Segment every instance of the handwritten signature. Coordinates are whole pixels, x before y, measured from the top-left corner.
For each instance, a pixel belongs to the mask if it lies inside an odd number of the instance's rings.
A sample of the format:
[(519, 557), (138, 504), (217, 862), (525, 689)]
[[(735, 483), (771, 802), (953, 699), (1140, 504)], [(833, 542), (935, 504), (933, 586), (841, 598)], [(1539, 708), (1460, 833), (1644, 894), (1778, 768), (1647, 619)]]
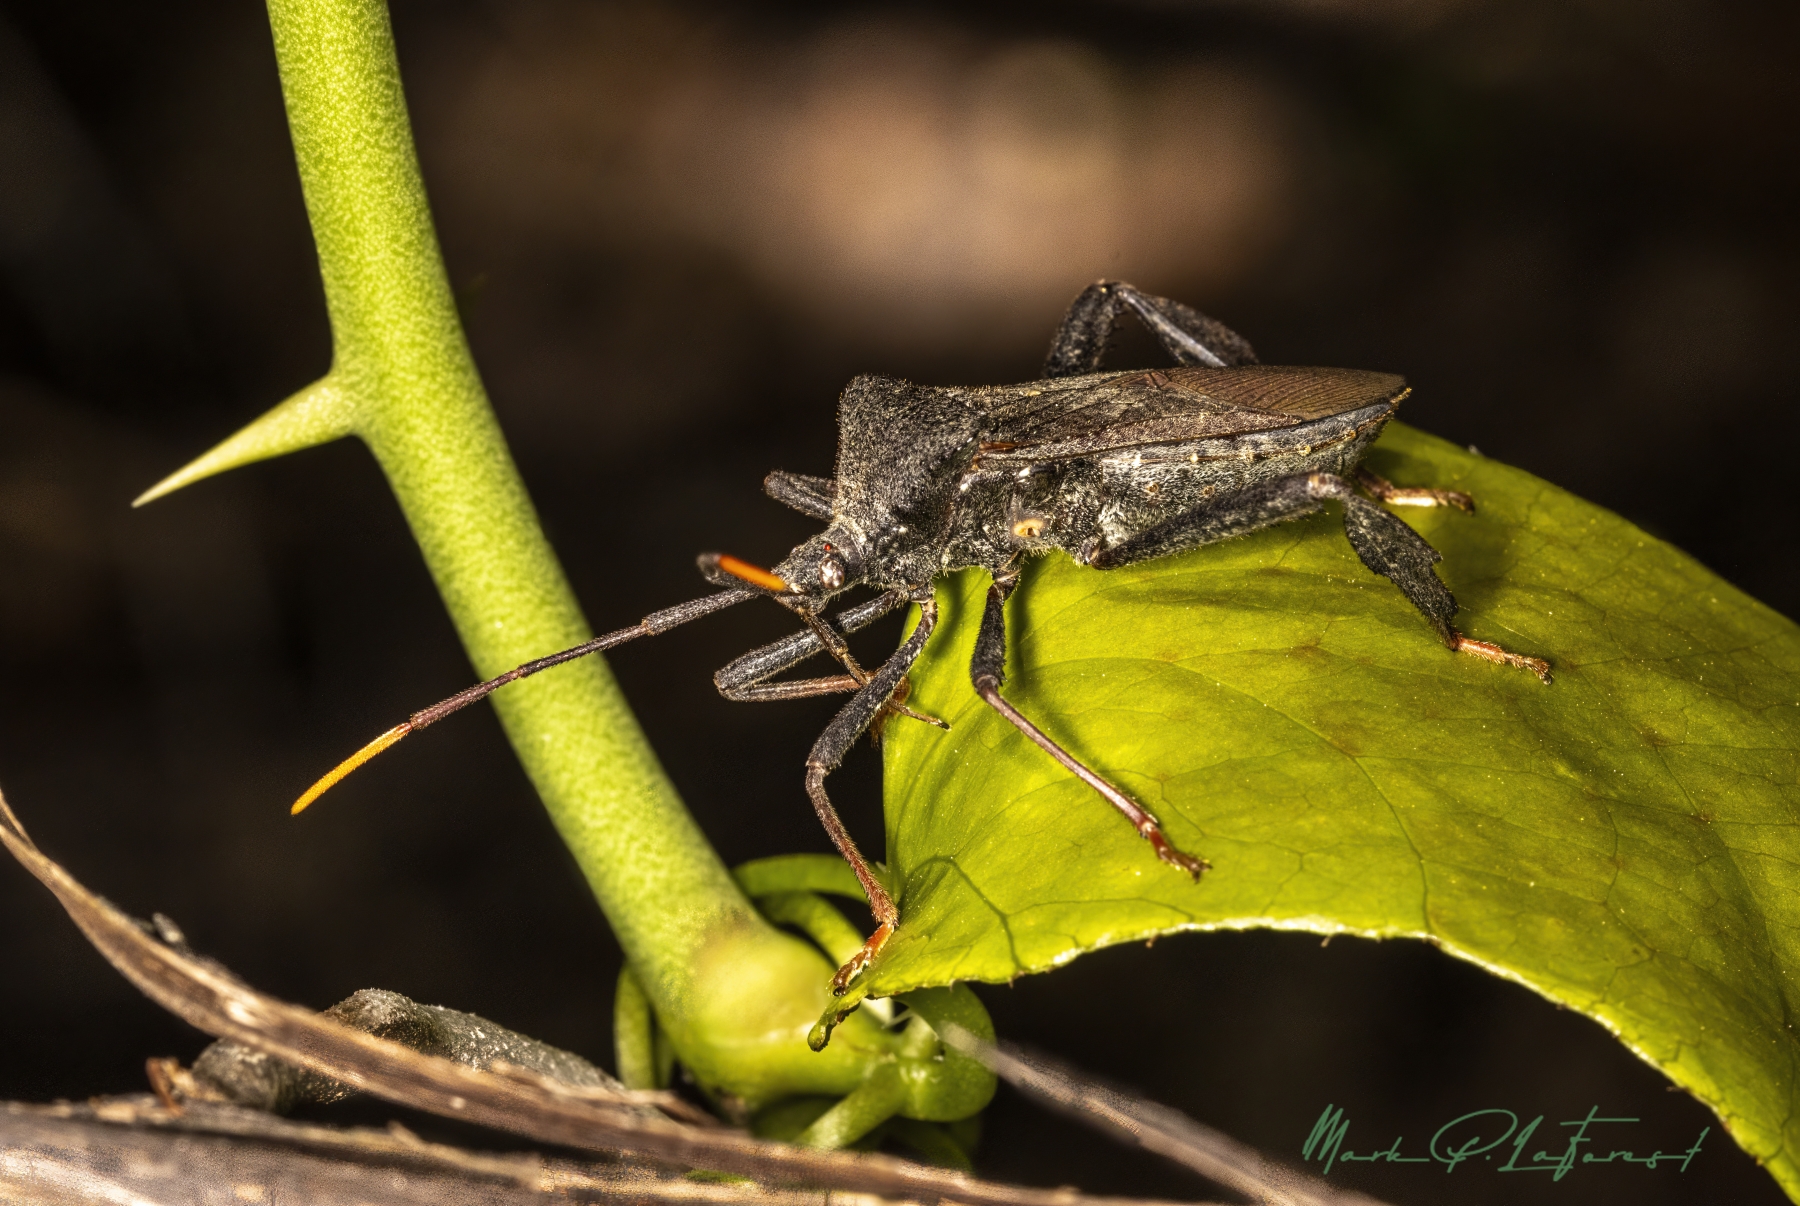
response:
[[(1327, 1104), (1301, 1149), (1305, 1161), (1321, 1161), (1326, 1175), (1335, 1163), (1368, 1162), (1441, 1164), (1447, 1173), (1478, 1156), (1488, 1163), (1510, 1141), (1511, 1153), (1494, 1171), (1551, 1173), (1553, 1181), (1560, 1181), (1579, 1164), (1637, 1164), (1653, 1170), (1662, 1165), (1673, 1165), (1685, 1173), (1711, 1129), (1705, 1126), (1689, 1149), (1668, 1153), (1658, 1150), (1642, 1157), (1629, 1150), (1614, 1148), (1601, 1155), (1589, 1130), (1603, 1124), (1637, 1123), (1637, 1118), (1599, 1116), (1597, 1107), (1591, 1107), (1585, 1117), (1555, 1124), (1571, 1130), (1560, 1153), (1540, 1149), (1527, 1158), (1525, 1152), (1545, 1118), (1540, 1114), (1521, 1127), (1519, 1116), (1506, 1109), (1483, 1109), (1466, 1113), (1441, 1126), (1431, 1138), (1425, 1155), (1402, 1155), (1403, 1136), (1396, 1136), (1386, 1148), (1362, 1154), (1343, 1146), (1350, 1125), (1342, 1109)], [(1546, 1141), (1555, 1133), (1546, 1130)]]

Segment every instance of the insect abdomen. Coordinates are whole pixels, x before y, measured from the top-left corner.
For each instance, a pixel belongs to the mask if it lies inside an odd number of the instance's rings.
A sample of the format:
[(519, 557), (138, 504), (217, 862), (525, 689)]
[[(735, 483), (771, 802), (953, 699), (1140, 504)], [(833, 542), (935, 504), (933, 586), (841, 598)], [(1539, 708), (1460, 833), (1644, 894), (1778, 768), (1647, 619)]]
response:
[(1345, 473), (1352, 470), (1394, 411), (1393, 403), (1383, 403), (1289, 428), (1179, 444), (1157, 445), (1095, 457), (1100, 501), (1088, 531), (1063, 533), (1057, 543), (1069, 550), (1113, 547), (1182, 513), (1217, 503), (1260, 483), (1307, 473)]

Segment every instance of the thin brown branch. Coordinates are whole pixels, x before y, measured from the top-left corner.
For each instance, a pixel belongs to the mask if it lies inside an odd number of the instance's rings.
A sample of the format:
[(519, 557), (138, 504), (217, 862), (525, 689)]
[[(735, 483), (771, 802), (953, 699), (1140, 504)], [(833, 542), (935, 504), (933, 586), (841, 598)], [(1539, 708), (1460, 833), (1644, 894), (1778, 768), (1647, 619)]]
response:
[(1171, 1108), (1115, 1089), (1052, 1059), (1005, 1044), (994, 1044), (952, 1023), (941, 1036), (945, 1043), (982, 1063), (1002, 1079), (1034, 1097), (1126, 1143), (1141, 1146), (1200, 1172), (1203, 1176), (1268, 1206), (1385, 1206), (1378, 1200), (1344, 1189), (1273, 1160), (1250, 1147)]
[(38, 850), (0, 795), (0, 842), (55, 895), (96, 948), (131, 982), (158, 1004), (203, 1031), (241, 1044), (387, 1101), (516, 1134), (540, 1142), (605, 1153), (625, 1153), (693, 1168), (739, 1174), (776, 1186), (809, 1185), (928, 1202), (947, 1199), (978, 1206), (1144, 1206), (1132, 1200), (1090, 1197), (1068, 1189), (1049, 1190), (1007, 1185), (881, 1155), (816, 1151), (758, 1139), (729, 1129), (692, 1126), (642, 1112), (640, 1099), (620, 1093), (616, 1101), (591, 1088), (576, 1096), (546, 1079), (514, 1070), (504, 1077), (477, 1070), (345, 1027), (329, 1018), (256, 992), (219, 964), (156, 940), (149, 930), (82, 886), (66, 870)]
[(774, 1189), (749, 1181), (692, 1180), (677, 1170), (632, 1161), (582, 1162), (527, 1153), (480, 1153), (428, 1142), (395, 1123), (386, 1130), (344, 1129), (295, 1122), (236, 1106), (192, 1101), (177, 1114), (147, 1096), (51, 1106), (0, 1104), (0, 1200), (11, 1206), (62, 1206), (66, 1203), (127, 1202), (151, 1206), (187, 1206), (196, 1201), (358, 1203), (364, 1206), (524, 1206), (543, 1202), (638, 1203), (647, 1206), (895, 1206), (890, 1199), (820, 1190)]

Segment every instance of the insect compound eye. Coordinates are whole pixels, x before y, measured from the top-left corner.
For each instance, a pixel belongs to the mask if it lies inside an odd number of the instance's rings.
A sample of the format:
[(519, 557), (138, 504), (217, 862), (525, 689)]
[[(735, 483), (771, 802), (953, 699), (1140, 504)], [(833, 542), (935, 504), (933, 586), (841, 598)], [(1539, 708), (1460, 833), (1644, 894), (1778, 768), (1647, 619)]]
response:
[(828, 553), (819, 566), (819, 578), (822, 585), (829, 589), (837, 589), (843, 585), (845, 578), (845, 571), (843, 563), (837, 556)]

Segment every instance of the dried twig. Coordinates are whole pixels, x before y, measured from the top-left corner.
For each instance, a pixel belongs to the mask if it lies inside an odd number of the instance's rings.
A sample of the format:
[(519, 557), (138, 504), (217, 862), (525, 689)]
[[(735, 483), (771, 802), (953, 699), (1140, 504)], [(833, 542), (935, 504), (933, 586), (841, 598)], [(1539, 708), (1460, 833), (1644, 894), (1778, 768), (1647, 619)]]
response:
[(951, 1023), (941, 1036), (947, 1044), (982, 1063), (1002, 1079), (1025, 1092), (1125, 1142), (1136, 1144), (1195, 1170), (1210, 1179), (1269, 1206), (1384, 1206), (1378, 1200), (1341, 1188), (1272, 1160), (1258, 1151), (1171, 1108), (1121, 1092), (1052, 1059), (1009, 1045), (989, 1042)]
[(532, 1140), (597, 1152), (626, 1153), (701, 1169), (740, 1174), (777, 1186), (802, 1184), (923, 1201), (950, 1199), (975, 1206), (1145, 1206), (1132, 1200), (1090, 1197), (1068, 1189), (1045, 1190), (1001, 1184), (880, 1155), (817, 1151), (757, 1139), (731, 1129), (693, 1126), (646, 1114), (636, 1096), (586, 1089), (578, 1096), (544, 1078), (515, 1069), (504, 1077), (480, 1071), (345, 1027), (329, 1018), (256, 992), (218, 964), (151, 937), (152, 931), (92, 893), (36, 847), (0, 796), (0, 842), (53, 892), (96, 948), (150, 999), (203, 1031), (241, 1044), (390, 1102), (528, 1137)]
[(266, 1113), (229, 1105), (193, 1101), (177, 1114), (147, 1095), (54, 1106), (0, 1105), (0, 1201), (12, 1206), (85, 1206), (98, 1202), (127, 1202), (145, 1206), (188, 1206), (195, 1202), (295, 1202), (387, 1206), (529, 1206), (536, 1203), (638, 1203), (650, 1206), (896, 1206), (889, 1198), (822, 1190), (776, 1189), (746, 1181), (695, 1180), (658, 1166), (629, 1161), (581, 1162), (529, 1153), (483, 1153), (427, 1142), (396, 1123), (383, 1130), (330, 1127), (292, 1122)]

